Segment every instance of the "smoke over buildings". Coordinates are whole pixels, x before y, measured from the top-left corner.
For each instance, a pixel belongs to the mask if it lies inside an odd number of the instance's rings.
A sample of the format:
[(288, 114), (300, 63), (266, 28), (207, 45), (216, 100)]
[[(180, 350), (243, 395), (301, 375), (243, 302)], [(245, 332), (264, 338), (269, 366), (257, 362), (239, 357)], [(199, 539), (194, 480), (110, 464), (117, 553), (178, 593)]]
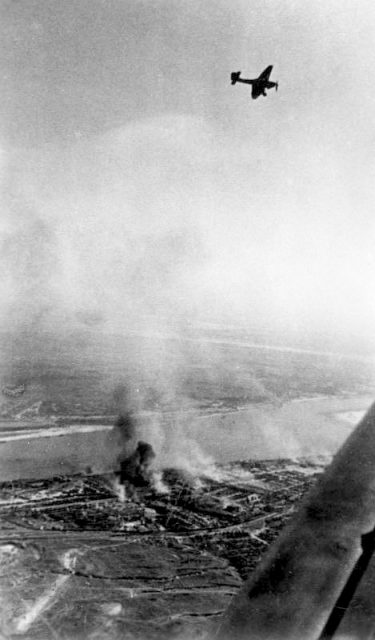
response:
[[(21, 359), (27, 368), (27, 383), (38, 378), (39, 388), (52, 385), (51, 362), (63, 364), (66, 384), (74, 387), (73, 372), (102, 371), (100, 383), (111, 403), (113, 390), (123, 383), (129, 391), (125, 409), (136, 413), (152, 407), (184, 414), (194, 394), (185, 394), (192, 353), (184, 339), (208, 322), (234, 326), (277, 328), (282, 334), (315, 332), (374, 335), (372, 235), (371, 174), (355, 168), (369, 166), (368, 119), (361, 118), (354, 129), (352, 115), (365, 112), (366, 94), (353, 93), (351, 80), (366, 82), (368, 67), (358, 63), (373, 56), (372, 37), (363, 33), (361, 43), (333, 38), (329, 9), (310, 9), (287, 8), (275, 18), (272, 3), (251, 10), (246, 3), (190, 5), (140, 3), (134, 11), (129, 4), (114, 0), (108, 6), (98, 0), (47, 4), (37, 0), (31, 3), (6, 3), (1, 42), (5, 55), (1, 81), (4, 85), (1, 170), (2, 174), (0, 324), (8, 344), (2, 372), (5, 384), (18, 384)], [(249, 28), (277, 54), (276, 66), (285, 88), (274, 100), (250, 105), (245, 93), (234, 96), (228, 81), (229, 70), (242, 67), (248, 51)], [(109, 339), (116, 354), (115, 334), (138, 336), (116, 363), (116, 375), (109, 380), (104, 362)], [(338, 12), (334, 35), (366, 27), (359, 13)], [(165, 446), (165, 434), (155, 418), (153, 447)], [(206, 376), (219, 385), (225, 376), (215, 361)], [(267, 395), (261, 381), (250, 380), (254, 398)], [(210, 361), (210, 344), (194, 343), (194, 350)], [(317, 45), (323, 38), (328, 47), (317, 65)], [(260, 69), (264, 61), (259, 52), (251, 64)], [(315, 70), (323, 66), (329, 70), (324, 78)], [(69, 354), (64, 345), (76, 334)], [(122, 411), (113, 400), (116, 415)]]

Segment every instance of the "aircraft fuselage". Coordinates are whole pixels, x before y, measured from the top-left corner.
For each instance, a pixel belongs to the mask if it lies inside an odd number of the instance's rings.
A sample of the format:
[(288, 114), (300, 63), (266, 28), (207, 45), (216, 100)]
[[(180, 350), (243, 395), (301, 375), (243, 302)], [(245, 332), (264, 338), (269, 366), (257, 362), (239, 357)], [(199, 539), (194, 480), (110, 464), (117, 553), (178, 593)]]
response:
[(239, 82), (245, 84), (252, 85), (252, 90), (251, 95), (253, 99), (257, 98), (261, 95), (266, 96), (266, 89), (276, 88), (277, 91), (279, 83), (270, 81), (269, 78), (273, 68), (270, 64), (260, 75), (260, 76), (254, 79), (240, 78), (241, 73), (240, 71), (231, 73), (231, 84), (233, 85)]
[(244, 79), (240, 77), (236, 79), (236, 82), (240, 82), (245, 84), (254, 85), (260, 88), (269, 89), (275, 87), (277, 83), (269, 81), (264, 81), (257, 79)]

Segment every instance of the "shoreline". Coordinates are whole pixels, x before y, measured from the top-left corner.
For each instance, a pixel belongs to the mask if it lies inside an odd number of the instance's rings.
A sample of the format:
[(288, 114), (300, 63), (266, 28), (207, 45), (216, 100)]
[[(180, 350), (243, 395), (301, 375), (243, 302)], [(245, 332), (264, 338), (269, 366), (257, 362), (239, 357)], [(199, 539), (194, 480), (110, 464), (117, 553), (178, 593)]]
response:
[[(358, 422), (342, 420), (342, 414), (367, 410), (374, 400), (367, 395), (347, 397), (328, 397), (291, 401), (279, 407), (269, 404), (247, 406), (235, 411), (210, 414), (194, 414), (190, 412), (173, 415), (148, 414), (139, 424), (139, 438), (151, 443), (157, 453), (157, 467), (174, 466), (183, 466), (199, 472), (206, 464), (231, 462), (237, 460), (291, 458), (334, 454)], [(53, 424), (47, 428), (45, 422), (43, 427), (31, 423), (29, 430), (0, 433), (0, 480), (7, 480), (36, 477), (43, 477), (83, 471), (89, 467), (96, 473), (104, 473), (113, 470), (114, 450), (108, 443), (113, 424), (72, 424), (61, 426)]]

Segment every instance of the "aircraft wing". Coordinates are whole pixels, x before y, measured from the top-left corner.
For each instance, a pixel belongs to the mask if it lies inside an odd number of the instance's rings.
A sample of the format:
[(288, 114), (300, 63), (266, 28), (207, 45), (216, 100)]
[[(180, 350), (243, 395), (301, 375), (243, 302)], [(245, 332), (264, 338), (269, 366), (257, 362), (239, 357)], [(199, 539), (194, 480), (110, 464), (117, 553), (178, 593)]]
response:
[(257, 84), (255, 82), (252, 86), (252, 92), (251, 94), (253, 99), (256, 99), (262, 94), (263, 90), (264, 89)]
[(270, 65), (261, 73), (258, 79), (260, 80), (264, 80), (268, 81), (273, 68), (273, 65)]
[(330, 465), (304, 501), (299, 511), (234, 598), (215, 636), (217, 640), (332, 640), (373, 640), (375, 635), (375, 403), (338, 452)]

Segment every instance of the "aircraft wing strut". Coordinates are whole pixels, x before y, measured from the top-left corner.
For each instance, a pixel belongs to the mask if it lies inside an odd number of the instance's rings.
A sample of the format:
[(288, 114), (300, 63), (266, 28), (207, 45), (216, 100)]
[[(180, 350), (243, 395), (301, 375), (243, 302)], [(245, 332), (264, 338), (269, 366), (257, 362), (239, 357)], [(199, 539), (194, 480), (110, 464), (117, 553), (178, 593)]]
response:
[(345, 640), (369, 640), (375, 637), (375, 403), (341, 448), (330, 465), (304, 501), (299, 511), (233, 600), (215, 636), (219, 640)]

